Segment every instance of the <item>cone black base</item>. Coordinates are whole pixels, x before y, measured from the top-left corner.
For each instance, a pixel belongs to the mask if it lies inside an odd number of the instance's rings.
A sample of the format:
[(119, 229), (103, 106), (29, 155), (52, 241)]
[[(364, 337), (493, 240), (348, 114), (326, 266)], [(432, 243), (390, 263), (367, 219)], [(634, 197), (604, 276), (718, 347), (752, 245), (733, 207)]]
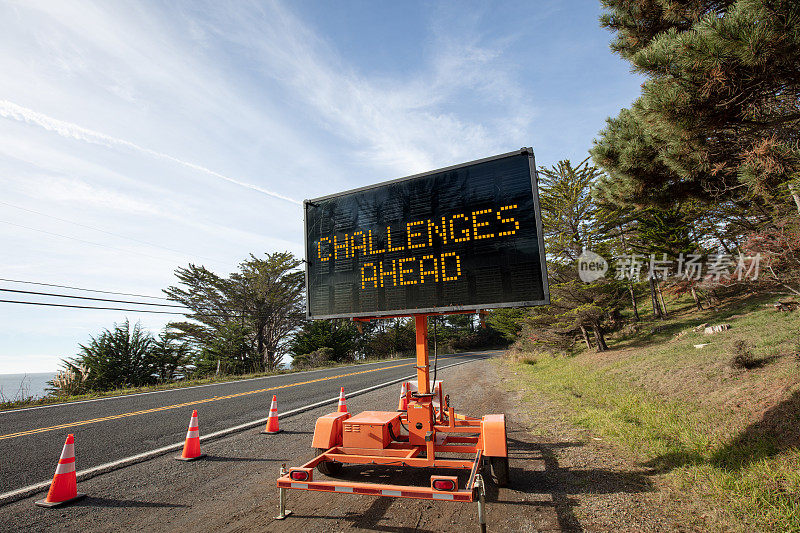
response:
[(35, 501), (35, 505), (42, 507), (48, 508), (52, 508), (57, 507), (71, 503), (84, 498), (87, 495), (82, 493), (78, 493), (75, 497), (62, 501), (58, 502), (49, 502), (44, 499)]
[(263, 434), (277, 434), (282, 432), (284, 430), (280, 429), (277, 431), (268, 431), (264, 430), (259, 433)]
[(196, 457), (188, 458), (180, 457), (182, 456), (175, 457), (176, 460), (187, 461), (191, 461), (202, 458), (206, 456), (206, 454), (202, 453)]

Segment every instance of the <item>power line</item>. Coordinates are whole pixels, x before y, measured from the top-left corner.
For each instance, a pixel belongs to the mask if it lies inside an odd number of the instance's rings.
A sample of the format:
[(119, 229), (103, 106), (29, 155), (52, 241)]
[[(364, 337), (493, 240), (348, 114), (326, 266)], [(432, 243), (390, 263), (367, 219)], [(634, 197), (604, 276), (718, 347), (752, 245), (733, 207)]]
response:
[(167, 314), (172, 315), (187, 315), (192, 314), (202, 316), (221, 316), (219, 317), (229, 316), (233, 318), (240, 318), (235, 315), (231, 315), (204, 313), (193, 313), (153, 310), (142, 310), (113, 307), (104, 307), (86, 306), (66, 304), (38, 302), (23, 301), (0, 299), (0, 303), (6, 303), (32, 305), (55, 307), (99, 310), (112, 310), (139, 313)]
[(35, 302), (0, 299), (0, 303), (7, 303), (46, 306), (53, 307), (61, 307), (83, 309), (110, 310), (124, 311), (140, 313), (151, 313), (162, 314), (181, 315), (185, 313), (167, 311), (149, 310), (141, 310), (112, 307), (101, 307), (85, 306), (53, 303)]
[(90, 297), (73, 295), (66, 295), (62, 294), (20, 290), (0, 288), (0, 292), (10, 292), (14, 293), (56, 297), (106, 302), (131, 304), (151, 306), (168, 307), (187, 309), (191, 309), (186, 306), (182, 305), (157, 303), (132, 301)]
[[(15, 289), (0, 288), (0, 292), (10, 292), (14, 293), (66, 298), (115, 303), (178, 308), (185, 309), (192, 312), (194, 308), (181, 304), (166, 304), (102, 298), (80, 296), (76, 295), (69, 295), (36, 291), (30, 291)], [(10, 282), (55, 287), (90, 292), (158, 299), (168, 301), (174, 301), (167, 298), (130, 293), (96, 290), (63, 285), (0, 278), (0, 282)], [(206, 316), (233, 316), (240, 317), (244, 315), (225, 315), (221, 313), (216, 314), (202, 311), (205, 309), (215, 312), (219, 309), (200, 305), (202, 306), (198, 306), (199, 312), (185, 313), (177, 313), (180, 314), (196, 314)], [(241, 310), (237, 309), (233, 313), (237, 313)]]
[(97, 290), (71, 286), (47, 283), (0, 278), (0, 281), (5, 282), (25, 284), (44, 286), (68, 289), (80, 291), (126, 296), (129, 296), (172, 301), (167, 298), (156, 296), (138, 294), (103, 290)]
[(199, 258), (208, 260), (217, 263), (223, 264), (226, 262), (216, 259), (202, 256), (195, 254), (190, 254), (186, 252), (159, 245), (131, 237), (119, 234), (81, 223), (59, 217), (27, 208), (19, 206), (6, 202), (0, 201), (0, 204), (39, 215), (79, 226), (96, 231), (120, 238), (133, 241), (153, 247), (160, 248), (168, 251), (185, 255), (193, 255)]
[[(64, 298), (105, 302), (152, 306), (178, 308), (193, 311), (195, 308), (180, 304), (168, 304), (144, 302), (126, 300), (110, 299), (72, 295), (68, 295), (35, 291), (29, 291), (12, 289), (0, 288), (0, 292), (9, 292), (21, 294), (26, 294), (40, 296), (46, 296)], [(218, 311), (218, 309), (206, 306), (198, 306), (201, 312), (205, 310)]]

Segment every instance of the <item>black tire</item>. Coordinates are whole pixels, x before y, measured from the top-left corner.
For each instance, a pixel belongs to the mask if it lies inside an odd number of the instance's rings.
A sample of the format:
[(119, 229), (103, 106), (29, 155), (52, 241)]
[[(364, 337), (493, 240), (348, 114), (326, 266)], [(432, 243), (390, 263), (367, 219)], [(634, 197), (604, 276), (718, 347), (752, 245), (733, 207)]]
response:
[[(317, 469), (321, 474), (329, 476), (334, 476), (339, 474), (342, 470), (343, 464), (338, 462), (328, 461), (323, 461), (317, 465)], [(320, 455), (328, 450), (322, 449), (317, 449), (317, 455)]]
[(508, 486), (510, 479), (510, 473), (508, 457), (489, 457), (491, 477), (495, 485), (499, 487), (504, 487)]

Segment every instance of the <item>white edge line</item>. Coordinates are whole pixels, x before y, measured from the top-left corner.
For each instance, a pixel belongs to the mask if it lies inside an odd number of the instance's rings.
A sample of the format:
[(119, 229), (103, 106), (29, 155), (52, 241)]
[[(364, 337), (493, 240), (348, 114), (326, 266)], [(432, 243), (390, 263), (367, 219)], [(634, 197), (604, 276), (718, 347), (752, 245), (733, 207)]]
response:
[[(76, 473), (77, 480), (83, 480), (165, 454), (172, 451), (181, 449), (184, 445), (184, 441), (175, 444), (169, 445), (80, 471)], [(22, 499), (47, 489), (52, 481), (46, 481), (1, 494), (0, 495), (0, 506)], [(263, 418), (200, 436), (201, 441), (214, 439), (257, 426), (265, 423), (269, 418)], [(338, 396), (333, 398), (290, 410), (279, 415), (279, 419), (294, 415), (326, 405), (338, 402)], [(416, 375), (411, 375), (386, 382), (348, 393), (347, 397), (354, 397), (381, 388), (404, 381), (413, 379)], [(471, 359), (440, 367), (444, 369), (480, 360), (480, 359)], [(479, 354), (486, 352), (473, 352)]]
[[(273, 378), (312, 373), (330, 370), (356, 368), (384, 363), (415, 359), (412, 357), (397, 359), (385, 360), (359, 364), (295, 372), (291, 372), (238, 380), (232, 380), (193, 386), (179, 387), (155, 391), (126, 394), (126, 395), (113, 396), (70, 402), (64, 402), (32, 407), (14, 409), (0, 410), (0, 416), (11, 413), (16, 413), (25, 411), (75, 405), (86, 403), (111, 400), (136, 396), (141, 396), (161, 393), (176, 392), (185, 390), (241, 383), (258, 380), (264, 380)], [(487, 350), (485, 351), (465, 352), (450, 354), (446, 354), (440, 357), (447, 358), (458, 357), (466, 355), (474, 355), (497, 351), (499, 350)]]

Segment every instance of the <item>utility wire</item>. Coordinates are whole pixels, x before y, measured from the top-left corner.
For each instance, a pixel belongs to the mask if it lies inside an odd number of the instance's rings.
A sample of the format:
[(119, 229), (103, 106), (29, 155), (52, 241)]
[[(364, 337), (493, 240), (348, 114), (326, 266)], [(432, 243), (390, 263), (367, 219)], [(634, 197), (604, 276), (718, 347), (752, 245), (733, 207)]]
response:
[(235, 315), (231, 315), (204, 313), (192, 313), (172, 311), (148, 310), (143, 310), (123, 308), (113, 307), (103, 307), (87, 306), (66, 304), (23, 301), (0, 299), (0, 303), (24, 304), (29, 305), (37, 305), (41, 306), (99, 310), (108, 310), (125, 311), (137, 313), (150, 313), (159, 314), (182, 315), (216, 316), (229, 316), (233, 318), (239, 318)]
[(46, 306), (53, 307), (60, 307), (84, 309), (109, 310), (126, 311), (140, 313), (147, 313), (166, 314), (179, 315), (185, 313), (167, 311), (149, 310), (140, 310), (112, 307), (98, 307), (64, 304), (39, 302), (21, 301), (0, 299), (0, 303), (7, 303)]
[(0, 278), (0, 281), (5, 282), (25, 284), (43, 286), (61, 288), (89, 292), (108, 294), (146, 298), (163, 300), (168, 301), (173, 301), (164, 297), (121, 292), (101, 290), (90, 289), (78, 287), (55, 284), (40, 282), (27, 281), (3, 278)]
[[(27, 294), (39, 296), (46, 296), (105, 302), (152, 306), (179, 308), (189, 310), (193, 310), (193, 308), (182, 304), (168, 304), (144, 302), (126, 300), (110, 299), (53, 293), (34, 291), (30, 291), (14, 289), (0, 288), (0, 292), (9, 292), (21, 294)], [(103, 291), (60, 285), (0, 278), (0, 282), (10, 282), (49, 286), (77, 290), (110, 294), (133, 296), (159, 299), (167, 301), (174, 301), (166, 298), (110, 291)], [(197, 306), (202, 310), (209, 310), (216, 313), (217, 308), (203, 306)], [(202, 311), (194, 314), (204, 314)], [(230, 315), (233, 316), (242, 316), (240, 315)], [(239, 312), (238, 308), (235, 312)]]
[(186, 252), (152, 243), (131, 237), (119, 234), (81, 223), (77, 222), (34, 210), (12, 204), (6, 202), (0, 201), (0, 205), (5, 205), (16, 209), (32, 213), (89, 229), (120, 238), (133, 241), (142, 244), (180, 254), (193, 256), (215, 262), (216, 263), (224, 264), (224, 262), (217, 259), (202, 256), (195, 254), (190, 254)]
[[(168, 304), (144, 302), (101, 298), (80, 296), (76, 295), (67, 295), (55, 293), (48, 293), (36, 291), (30, 291), (11, 289), (0, 288), (0, 292), (9, 292), (21, 294), (27, 294), (39, 296), (45, 296), (95, 301), (117, 303), (163, 307), (178, 308), (193, 311), (195, 308), (180, 304)], [(219, 309), (205, 306), (197, 306), (202, 311), (209, 310), (216, 313)]]
[(184, 305), (144, 302), (140, 302), (128, 300), (121, 300), (91, 297), (72, 295), (66, 295), (62, 294), (20, 290), (0, 288), (0, 292), (9, 292), (21, 294), (27, 294), (41, 296), (47, 296), (65, 298), (106, 302), (131, 304), (151, 306), (168, 307), (187, 309), (191, 309)]

